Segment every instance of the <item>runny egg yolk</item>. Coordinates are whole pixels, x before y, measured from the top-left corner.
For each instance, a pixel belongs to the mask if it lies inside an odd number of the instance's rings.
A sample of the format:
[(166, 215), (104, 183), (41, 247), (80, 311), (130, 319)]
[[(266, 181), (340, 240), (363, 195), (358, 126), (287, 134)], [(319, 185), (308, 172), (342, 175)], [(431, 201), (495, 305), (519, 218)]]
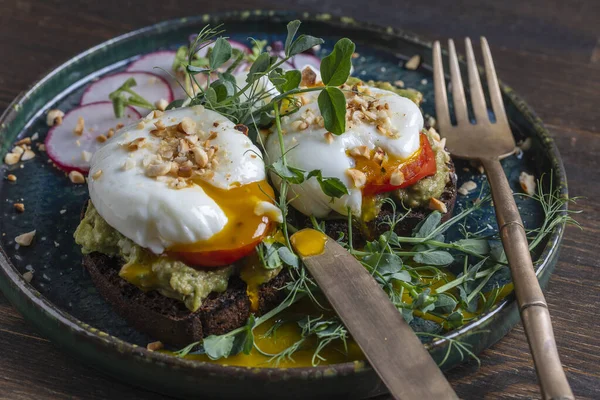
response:
[[(178, 244), (169, 248), (167, 252), (193, 265), (210, 266), (226, 265), (237, 260), (250, 253), (268, 232), (271, 225), (269, 218), (264, 215), (256, 215), (255, 210), (257, 203), (266, 202), (272, 203), (274, 192), (270, 185), (264, 180), (234, 187), (228, 190), (217, 188), (204, 181), (199, 180), (194, 182), (199, 185), (209, 197), (214, 200), (227, 216), (228, 220), (224, 228), (219, 232), (208, 239), (188, 244)], [(192, 252), (196, 256), (189, 256)]]
[(292, 245), (295, 251), (302, 257), (306, 257), (318, 255), (323, 253), (327, 240), (327, 236), (321, 232), (313, 229), (304, 229), (295, 233), (290, 239)]

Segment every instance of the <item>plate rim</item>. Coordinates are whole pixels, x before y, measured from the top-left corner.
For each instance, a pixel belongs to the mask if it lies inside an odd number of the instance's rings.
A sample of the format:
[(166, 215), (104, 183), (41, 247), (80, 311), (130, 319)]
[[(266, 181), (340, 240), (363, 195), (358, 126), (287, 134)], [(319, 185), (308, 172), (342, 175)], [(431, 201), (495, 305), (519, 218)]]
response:
[[(366, 361), (356, 361), (312, 367), (286, 368), (269, 367), (265, 368), (233, 366), (184, 359), (165, 354), (150, 351), (98, 330), (81, 321), (52, 303), (24, 279), (10, 261), (2, 246), (0, 246), (0, 276), (7, 279), (0, 279), (0, 288), (9, 301), (21, 314), (26, 315), (25, 306), (20, 306), (19, 300), (31, 303), (50, 318), (94, 344), (118, 353), (146, 360), (158, 365), (175, 368), (184, 368), (189, 371), (204, 372), (221, 376), (248, 378), (262, 377), (270, 380), (274, 378), (284, 380), (295, 377), (321, 379), (343, 375), (358, 374), (373, 371)], [(413, 43), (427, 50), (432, 48), (432, 43), (415, 34), (399, 29), (366, 22), (359, 22), (352, 18), (324, 13), (314, 13), (279, 10), (250, 10), (219, 12), (162, 21), (112, 38), (79, 53), (49, 70), (12, 101), (0, 116), (0, 144), (13, 123), (18, 118), (20, 105), (55, 75), (82, 59), (106, 47), (140, 37), (147, 33), (168, 29), (218, 21), (225, 22), (246, 19), (270, 20), (274, 18), (281, 20), (296, 18), (307, 21), (338, 25), (371, 31)], [(554, 175), (560, 179), (556, 184), (562, 196), (568, 196), (567, 181), (563, 163), (556, 145), (542, 121), (528, 104), (508, 86), (500, 81), (500, 89), (506, 97), (532, 125), (552, 163)], [(443, 349), (449, 339), (456, 339), (490, 322), (496, 314), (513, 312), (517, 303), (512, 294), (496, 305), (492, 311), (452, 332), (443, 339), (435, 340), (425, 346), (432, 352)], [(543, 261), (535, 268), (539, 279), (546, 275), (546, 280), (552, 271), (549, 265), (557, 257), (564, 232), (564, 225), (560, 224), (554, 229), (539, 257)], [(34, 115), (45, 109), (49, 104), (44, 104)], [(43, 327), (27, 318), (38, 329)], [(567, 209), (566, 203), (561, 211), (565, 213)], [(22, 129), (27, 126), (29, 120), (24, 122)], [(56, 337), (51, 337), (53, 343), (57, 342)], [(458, 57), (463, 64), (464, 58)]]

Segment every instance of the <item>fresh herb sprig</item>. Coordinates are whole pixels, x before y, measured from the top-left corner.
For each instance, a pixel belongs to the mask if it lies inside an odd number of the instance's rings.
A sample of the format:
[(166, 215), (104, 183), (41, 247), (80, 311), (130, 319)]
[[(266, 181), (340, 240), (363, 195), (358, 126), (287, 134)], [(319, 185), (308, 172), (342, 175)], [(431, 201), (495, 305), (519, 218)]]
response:
[(135, 106), (145, 108), (150, 110), (156, 107), (137, 93), (132, 88), (138, 85), (134, 78), (128, 78), (119, 88), (109, 94), (109, 98), (113, 104), (113, 108), (116, 118), (122, 118), (126, 106)]

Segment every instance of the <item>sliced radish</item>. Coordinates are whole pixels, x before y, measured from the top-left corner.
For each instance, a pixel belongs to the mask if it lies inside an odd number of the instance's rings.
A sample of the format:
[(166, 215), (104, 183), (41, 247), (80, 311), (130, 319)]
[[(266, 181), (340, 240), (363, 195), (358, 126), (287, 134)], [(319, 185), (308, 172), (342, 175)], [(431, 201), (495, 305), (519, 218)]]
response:
[(176, 99), (180, 99), (186, 97), (186, 94), (175, 75), (175, 73), (172, 69), (173, 64), (175, 59), (176, 51), (163, 50), (147, 54), (141, 57), (128, 66), (126, 70), (128, 72), (147, 72), (155, 74), (166, 80), (170, 85)]
[[(122, 123), (124, 127), (136, 121), (142, 117), (133, 107), (126, 107), (123, 118), (115, 118), (112, 102), (106, 101), (87, 104), (76, 108), (68, 112), (63, 118), (62, 124), (53, 127), (49, 131), (45, 140), (46, 152), (56, 165), (67, 172), (74, 170), (85, 173), (90, 169), (89, 158), (96, 150), (103, 146), (103, 142), (97, 139), (101, 134), (106, 136), (110, 129), (117, 130)], [(74, 133), (80, 117), (83, 119), (84, 127), (82, 134), (78, 135)]]
[[(159, 76), (153, 73), (143, 72), (120, 72), (104, 77), (87, 87), (82, 97), (80, 104), (83, 105), (99, 102), (109, 101), (109, 94), (119, 88), (127, 79), (131, 78), (135, 79), (137, 85), (131, 89), (133, 90), (152, 104), (162, 99), (170, 102), (174, 100), (173, 93), (170, 86), (166, 80)], [(140, 114), (145, 114), (150, 110), (140, 107), (134, 107)]]
[(296, 69), (301, 70), (308, 65), (314, 68), (318, 71), (320, 69), (321, 59), (311, 54), (306, 53), (302, 53), (294, 56), (287, 61)]

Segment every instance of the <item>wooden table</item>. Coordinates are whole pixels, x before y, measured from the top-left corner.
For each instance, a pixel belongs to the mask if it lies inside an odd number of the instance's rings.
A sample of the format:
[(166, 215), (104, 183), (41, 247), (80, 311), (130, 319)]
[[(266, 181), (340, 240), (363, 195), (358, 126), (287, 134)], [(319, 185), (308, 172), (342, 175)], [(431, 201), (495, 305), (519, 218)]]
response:
[[(529, 0), (482, 1), (471, 0), (439, 1), (437, 5), (385, 0), (370, 0), (366, 2), (331, 0), (297, 0), (291, 8), (348, 15), (359, 19), (402, 28), (432, 39), (487, 36), (495, 57), (499, 76), (525, 98), (545, 122), (556, 141), (564, 160), (572, 196), (586, 196), (577, 203), (583, 214), (578, 218), (584, 229), (568, 227), (557, 267), (547, 289), (547, 298), (553, 318), (557, 342), (568, 377), (578, 398), (600, 399), (600, 344), (598, 308), (600, 301), (600, 220), (600, 0)], [(236, 8), (283, 8), (285, 2), (269, 0), (215, 2), (163, 0), (130, 1), (0, 0), (0, 109), (5, 108), (13, 98), (49, 69), (90, 47), (115, 36), (165, 19)], [(0, 294), (0, 398), (21, 399), (71, 398), (94, 399), (114, 398), (157, 399), (162, 397), (108, 378), (61, 353), (31, 328)], [(535, 374), (522, 327), (519, 325), (499, 343), (481, 355), (482, 367), (472, 362), (451, 370), (448, 376), (459, 396), (466, 399), (493, 398), (539, 398)]]

